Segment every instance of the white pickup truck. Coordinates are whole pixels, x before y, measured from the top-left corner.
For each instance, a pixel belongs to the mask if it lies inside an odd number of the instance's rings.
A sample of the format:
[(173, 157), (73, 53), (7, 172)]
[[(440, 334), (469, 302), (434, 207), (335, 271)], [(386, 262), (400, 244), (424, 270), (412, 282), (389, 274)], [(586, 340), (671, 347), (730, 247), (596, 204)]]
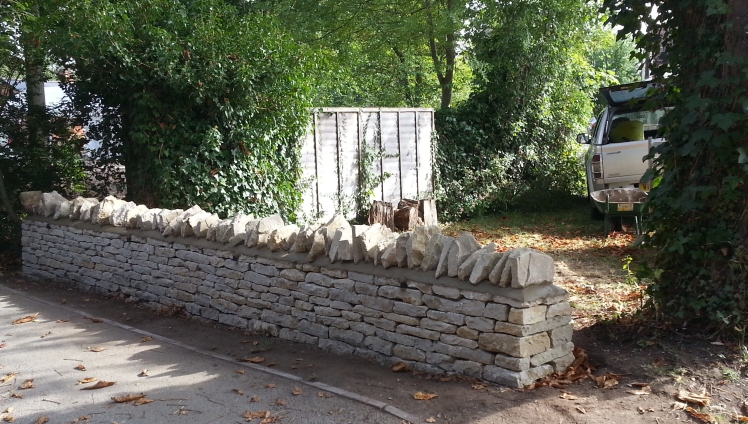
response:
[[(655, 87), (655, 83), (646, 82), (601, 88), (599, 93), (608, 101), (608, 106), (601, 112), (589, 134), (579, 134), (577, 138), (579, 143), (589, 145), (585, 158), (586, 175), (588, 194), (600, 190), (612, 188), (639, 188), (648, 192), (649, 184), (640, 180), (646, 170), (651, 167), (651, 161), (643, 160), (652, 147), (664, 142), (664, 138), (658, 138), (659, 121), (665, 115), (665, 110), (648, 111), (642, 110), (648, 90)], [(591, 215), (593, 219), (599, 219), (603, 216), (591, 202)]]

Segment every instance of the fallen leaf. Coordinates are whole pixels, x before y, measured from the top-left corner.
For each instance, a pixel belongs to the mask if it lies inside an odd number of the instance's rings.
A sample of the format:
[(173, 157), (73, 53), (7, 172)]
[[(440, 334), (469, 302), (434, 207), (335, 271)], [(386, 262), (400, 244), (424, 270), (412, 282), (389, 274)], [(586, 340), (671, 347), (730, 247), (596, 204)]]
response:
[(251, 421), (255, 419), (266, 418), (270, 416), (270, 411), (265, 410), (261, 411), (247, 411), (241, 416), (246, 419), (247, 422)]
[(90, 347), (87, 349), (93, 352), (101, 352), (105, 350), (106, 350), (106, 348), (98, 347)]
[(13, 380), (18, 373), (14, 372), (15, 373), (10, 373), (5, 375), (5, 376), (0, 379), (0, 384), (4, 385), (5, 384)]
[(60, 319), (55, 321), (57, 323), (65, 323), (71, 321), (68, 319)]
[(48, 422), (49, 422), (49, 418), (45, 416), (40, 416), (34, 424), (44, 424)]
[(140, 374), (137, 375), (140, 377), (145, 377), (149, 376), (148, 371), (149, 371), (148, 369), (144, 369)]
[(7, 343), (0, 343), (0, 348), (3, 348), (7, 347)]
[(154, 400), (148, 399), (144, 397), (145, 398), (138, 399), (133, 403), (135, 406), (139, 406), (144, 404), (148, 404), (149, 403), (154, 402)]
[(292, 390), (292, 394), (295, 396), (301, 395), (303, 393), (301, 389), (298, 387), (294, 387)]
[(44, 334), (45, 335), (40, 336), (40, 338), (44, 338), (52, 334), (52, 332), (50, 331)]
[(98, 378), (90, 377), (88, 377), (81, 380), (78, 380), (78, 384), (88, 384), (94, 382), (98, 380)]
[(638, 382), (634, 382), (629, 384), (630, 387), (649, 387), (649, 383)]
[(409, 369), (408, 365), (404, 362), (400, 361), (392, 365), (391, 370), (394, 372), (405, 372), (409, 371)]
[(724, 343), (717, 341), (713, 342), (711, 342), (712, 345), (723, 346), (724, 346)]
[(578, 398), (578, 397), (567, 392), (562, 392), (562, 393), (559, 397), (559, 398), (569, 400), (577, 400)]
[(323, 398), (330, 398), (333, 396), (328, 393), (322, 392), (318, 392), (317, 396)]
[(150, 336), (146, 336), (142, 338), (140, 342), (141, 343), (147, 342), (152, 340), (153, 338)]
[(675, 410), (685, 410), (687, 406), (688, 407), (687, 403), (683, 402), (677, 402), (677, 401), (672, 404), (672, 409)]
[(13, 393), (12, 392), (11, 397), (21, 399), (23, 399), (23, 395), (17, 393)]
[(446, 382), (453, 381), (455, 378), (454, 374), (449, 376), (443, 376), (439, 378), (439, 381), (442, 382)]
[(432, 417), (425, 419), (425, 422), (430, 423), (435, 423), (436, 421), (436, 419)]
[(115, 384), (116, 384), (116, 382), (98, 381), (95, 385), (82, 388), (81, 390), (92, 390), (99, 389), (111, 386)]
[(145, 398), (145, 394), (141, 394), (137, 395), (127, 395), (119, 397), (114, 397), (110, 398), (115, 402), (118, 403), (127, 403), (133, 401), (134, 401)]
[(277, 363), (271, 362), (266, 365), (268, 367), (273, 367), (278, 365)]
[(278, 422), (286, 416), (279, 414), (275, 414), (277, 415), (272, 415), (263, 419), (260, 423), (261, 424), (270, 424)]
[(15, 417), (11, 415), (7, 415), (3, 417), (3, 421), (7, 422), (11, 422), (11, 423), (15, 421)]
[(657, 367), (664, 367), (668, 365), (667, 361), (662, 357), (658, 357), (660, 358), (655, 359), (652, 364)]
[(414, 394), (414, 398), (417, 400), (429, 400), (439, 396), (436, 394), (432, 394), (421, 392), (416, 392), (418, 393)]
[(243, 369), (239, 369), (235, 371), (236, 373), (243, 374), (245, 373), (245, 370)]
[(702, 390), (700, 394), (687, 391), (688, 390), (680, 389), (676, 395), (679, 400), (689, 403), (697, 404), (703, 406), (708, 406), (711, 400), (711, 398), (706, 394), (706, 390)]
[(285, 400), (281, 399), (276, 399), (274, 403), (279, 406), (286, 406), (287, 404), (287, 402)]
[(35, 321), (37, 316), (38, 316), (38, 313), (35, 313), (35, 314), (23, 317), (24, 318), (15, 319), (17, 320), (13, 321), (12, 325), (16, 325), (25, 323)]
[(483, 390), (487, 387), (486, 386), (482, 384), (477, 383), (475, 384), (474, 384), (470, 387), (474, 390)]
[(102, 323), (103, 321), (103, 319), (96, 318), (90, 317), (84, 317), (88, 319), (93, 323)]
[(14, 407), (9, 407), (2, 413), (10, 414), (14, 409)]
[(576, 410), (582, 414), (586, 414), (587, 413), (585, 409), (583, 407), (579, 406), (578, 407), (577, 405)]
[(652, 394), (651, 387), (647, 386), (645, 386), (637, 390), (629, 390), (626, 392), (632, 394), (637, 395), (648, 395)]
[(233, 391), (234, 391), (243, 397), (244, 393), (241, 389), (233, 389)]
[(28, 389), (35, 388), (35, 386), (33, 384), (34, 379), (28, 379), (24, 381), (20, 387), (20, 389)]
[(80, 371), (85, 371), (86, 369), (86, 368), (83, 364), (79, 365), (73, 368)]
[(261, 398), (260, 396), (253, 396), (252, 398), (251, 396), (250, 402), (258, 402), (262, 399)]
[(272, 384), (268, 384), (264, 387), (272, 389), (276, 388), (276, 385), (271, 383)]
[(688, 406), (685, 409), (688, 414), (702, 421), (703, 422), (713, 424), (718, 422), (709, 414), (699, 412), (692, 408)]
[(257, 356), (259, 357), (246, 358), (242, 358), (237, 361), (241, 362), (260, 363), (265, 361), (265, 358), (261, 357)]

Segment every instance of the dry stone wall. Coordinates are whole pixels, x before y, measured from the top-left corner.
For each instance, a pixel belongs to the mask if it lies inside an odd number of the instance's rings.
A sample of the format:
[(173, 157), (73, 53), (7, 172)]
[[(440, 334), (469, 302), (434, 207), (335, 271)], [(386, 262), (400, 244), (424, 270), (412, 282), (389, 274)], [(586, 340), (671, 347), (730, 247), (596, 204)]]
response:
[(224, 220), (194, 208), (187, 211), (155, 210), (113, 199), (78, 199), (69, 201), (54, 193), (23, 193), (22, 200), (29, 211), (38, 214), (23, 221), (23, 268), (25, 274), (75, 283), (81, 289), (110, 294), (122, 294), (155, 307), (182, 307), (191, 316), (319, 347), (338, 354), (351, 354), (370, 358), (384, 364), (405, 360), (413, 369), (434, 373), (456, 373), (514, 387), (523, 386), (573, 363), (571, 313), (566, 291), (552, 284), (553, 263), (546, 255), (526, 248), (496, 253), (493, 245), (481, 246), (467, 232), (454, 239), (440, 234), (438, 227), (419, 227), (411, 233), (390, 234), (383, 228), (350, 225), (339, 216), (327, 223), (304, 227), (286, 225), (279, 216), (260, 219), (242, 215)]

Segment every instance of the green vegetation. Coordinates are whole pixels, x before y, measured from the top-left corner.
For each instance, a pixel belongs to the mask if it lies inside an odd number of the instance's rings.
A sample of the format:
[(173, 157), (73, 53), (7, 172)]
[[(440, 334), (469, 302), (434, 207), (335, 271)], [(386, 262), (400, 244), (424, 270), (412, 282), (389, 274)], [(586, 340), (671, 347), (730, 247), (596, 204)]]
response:
[[(661, 55), (651, 68), (656, 78), (667, 83), (654, 103), (675, 106), (664, 120), (665, 135), (669, 141), (653, 151), (654, 169), (645, 179), (662, 178), (652, 191), (648, 202), (654, 213), (644, 226), (648, 233), (645, 242), (658, 251), (651, 267), (643, 269), (640, 275), (655, 280), (648, 288), (656, 308), (671, 320), (690, 321), (690, 325), (729, 330), (742, 338), (748, 321), (748, 189), (746, 178), (748, 171), (748, 40), (748, 3), (738, 0), (723, 1), (705, 0), (662, 0), (654, 3), (660, 13), (651, 15), (651, 4), (636, 0), (605, 0), (612, 22), (623, 27), (623, 33), (634, 37), (643, 55)], [(647, 23), (648, 33), (641, 34), (641, 22)]]

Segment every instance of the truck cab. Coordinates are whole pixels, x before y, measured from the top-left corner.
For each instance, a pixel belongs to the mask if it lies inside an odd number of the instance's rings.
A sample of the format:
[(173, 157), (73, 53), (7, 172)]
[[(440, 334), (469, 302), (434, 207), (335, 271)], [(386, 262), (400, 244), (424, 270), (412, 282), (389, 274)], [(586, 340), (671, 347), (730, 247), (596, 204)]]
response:
[[(656, 111), (644, 110), (644, 104), (649, 90), (657, 88), (654, 82), (645, 82), (601, 88), (600, 93), (609, 105), (599, 115), (589, 134), (580, 134), (577, 138), (579, 143), (589, 145), (585, 158), (586, 175), (588, 194), (599, 190), (615, 188), (639, 188), (647, 192), (650, 187), (648, 182), (640, 181), (643, 175), (651, 166), (651, 160), (643, 160), (652, 147), (662, 143), (664, 139), (658, 136), (659, 122), (666, 112), (665, 108)], [(601, 217), (596, 207), (591, 204), (593, 218)]]

